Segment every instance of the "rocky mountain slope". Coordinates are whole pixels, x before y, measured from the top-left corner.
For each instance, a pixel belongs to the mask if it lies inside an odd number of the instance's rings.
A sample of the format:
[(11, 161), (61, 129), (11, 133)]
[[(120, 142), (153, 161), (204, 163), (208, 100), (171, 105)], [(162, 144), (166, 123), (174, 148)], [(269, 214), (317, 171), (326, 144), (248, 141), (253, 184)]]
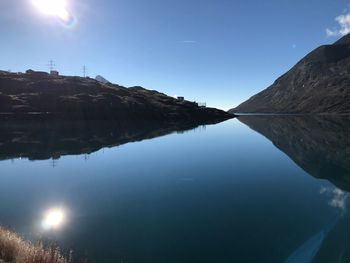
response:
[(233, 117), (223, 111), (211, 108), (202, 108), (193, 102), (178, 100), (156, 91), (147, 90), (141, 87), (126, 88), (118, 85), (107, 83), (102, 83), (96, 80), (88, 78), (50, 75), (44, 72), (27, 71), (27, 74), (17, 73), (10, 73), (2, 71), (0, 74), (0, 120), (8, 119), (15, 120), (59, 119), (62, 120), (137, 120), (192, 121), (201, 124), (209, 123), (227, 119)]
[(296, 64), (292, 69), (278, 79), (269, 87), (235, 108), (230, 110), (231, 113), (314, 113), (350, 113), (350, 35), (347, 35), (332, 45), (325, 45), (318, 48), (313, 51)]

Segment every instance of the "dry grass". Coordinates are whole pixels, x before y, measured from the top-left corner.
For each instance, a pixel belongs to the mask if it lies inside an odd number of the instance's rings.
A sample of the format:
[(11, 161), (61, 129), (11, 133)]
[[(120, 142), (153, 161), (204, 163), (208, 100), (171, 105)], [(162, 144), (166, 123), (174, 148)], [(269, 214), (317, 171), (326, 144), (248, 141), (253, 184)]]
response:
[(25, 241), (13, 232), (10, 231), (4, 228), (0, 227), (0, 263), (71, 263), (71, 260), (65, 259), (57, 248), (52, 246), (46, 249), (41, 245), (35, 245), (27, 241)]

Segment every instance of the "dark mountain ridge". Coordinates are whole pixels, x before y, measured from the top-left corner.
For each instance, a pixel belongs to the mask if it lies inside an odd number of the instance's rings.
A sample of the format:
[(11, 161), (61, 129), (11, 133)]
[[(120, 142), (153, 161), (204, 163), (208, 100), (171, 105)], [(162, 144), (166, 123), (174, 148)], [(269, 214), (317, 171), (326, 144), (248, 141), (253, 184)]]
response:
[(94, 79), (71, 76), (61, 76), (53, 75), (43, 72), (37, 72), (29, 70), (26, 74), (0, 71), (0, 119), (5, 120), (106, 120), (150, 120), (173, 121), (191, 121), (200, 124), (211, 123), (231, 118), (230, 114), (217, 109), (200, 107), (194, 102), (178, 100), (156, 91), (149, 90), (139, 87), (126, 88), (115, 84), (100, 82)]
[(333, 113), (346, 114), (350, 113), (350, 35), (346, 35), (332, 45), (325, 45), (318, 48), (311, 52), (300, 61), (290, 70), (279, 78), (268, 88), (252, 97), (235, 108), (230, 110), (231, 113), (291, 113), (314, 114)]

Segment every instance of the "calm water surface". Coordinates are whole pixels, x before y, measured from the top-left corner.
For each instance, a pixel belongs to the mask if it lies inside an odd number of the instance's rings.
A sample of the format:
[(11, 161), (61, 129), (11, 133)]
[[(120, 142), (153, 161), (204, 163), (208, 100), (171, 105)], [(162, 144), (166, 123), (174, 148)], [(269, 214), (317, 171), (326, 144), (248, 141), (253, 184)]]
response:
[[(147, 124), (105, 128), (101, 125), (90, 126), (74, 124), (55, 132), (51, 128), (32, 125), (28, 129), (18, 125), (0, 126), (0, 224), (8, 226), (27, 238), (34, 240), (41, 239), (57, 243), (65, 249), (73, 248), (77, 257), (86, 257), (95, 262), (111, 263), (146, 262), (159, 263), (202, 262), (350, 262), (350, 220), (347, 214), (347, 192), (350, 188), (350, 141), (347, 137), (350, 125), (341, 120), (310, 119), (298, 117), (244, 117), (183, 132), (170, 132), (175, 128)], [(44, 213), (53, 208), (58, 208), (65, 212), (65, 221), (55, 229), (45, 229), (42, 224)]]

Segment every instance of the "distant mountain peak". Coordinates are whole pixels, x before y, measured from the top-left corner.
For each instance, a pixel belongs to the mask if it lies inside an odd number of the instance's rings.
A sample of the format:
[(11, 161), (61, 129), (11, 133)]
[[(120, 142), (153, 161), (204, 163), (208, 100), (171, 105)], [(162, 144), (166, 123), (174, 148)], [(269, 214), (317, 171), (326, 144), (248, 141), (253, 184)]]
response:
[(109, 81), (102, 76), (101, 75), (97, 75), (95, 78), (95, 80), (99, 81), (99, 82), (107, 84), (110, 83)]

